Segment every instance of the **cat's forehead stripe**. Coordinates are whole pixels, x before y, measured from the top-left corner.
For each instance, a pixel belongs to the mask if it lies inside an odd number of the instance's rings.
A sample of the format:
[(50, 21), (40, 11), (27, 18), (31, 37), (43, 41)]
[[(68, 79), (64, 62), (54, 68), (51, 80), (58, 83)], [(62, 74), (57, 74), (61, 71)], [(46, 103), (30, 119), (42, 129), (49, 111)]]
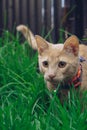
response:
[(63, 44), (53, 44), (49, 50), (48, 49), (49, 53), (48, 51), (49, 55), (49, 57), (54, 58), (55, 58), (59, 57), (60, 53), (61, 52), (63, 48)]
[(59, 57), (60, 56), (60, 52), (61, 52), (63, 48), (63, 44), (51, 44), (49, 49), (48, 49), (42, 53), (41, 58), (43, 57), (44, 60), (44, 58), (47, 59), (51, 59), (52, 60)]
[(60, 50), (62, 50), (64, 45), (62, 44), (54, 44), (53, 43), (52, 48)]

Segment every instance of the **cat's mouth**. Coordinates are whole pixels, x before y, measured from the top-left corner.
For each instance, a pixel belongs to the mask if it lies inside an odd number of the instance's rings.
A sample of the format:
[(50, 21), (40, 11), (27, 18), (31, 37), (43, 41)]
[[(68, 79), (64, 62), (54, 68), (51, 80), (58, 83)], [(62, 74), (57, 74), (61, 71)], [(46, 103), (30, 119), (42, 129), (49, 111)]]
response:
[(61, 79), (59, 79), (59, 80), (55, 78), (53, 79), (47, 78), (49, 79), (45, 79), (52, 84), (54, 86), (58, 86), (60, 83), (63, 87), (64, 85), (65, 84), (67, 83), (65, 81), (67, 80)]
[(53, 84), (58, 84), (59, 83), (58, 79), (55, 78), (55, 79), (48, 78), (47, 81), (51, 82)]
[(54, 79), (48, 78), (45, 79), (50, 82), (55, 82)]

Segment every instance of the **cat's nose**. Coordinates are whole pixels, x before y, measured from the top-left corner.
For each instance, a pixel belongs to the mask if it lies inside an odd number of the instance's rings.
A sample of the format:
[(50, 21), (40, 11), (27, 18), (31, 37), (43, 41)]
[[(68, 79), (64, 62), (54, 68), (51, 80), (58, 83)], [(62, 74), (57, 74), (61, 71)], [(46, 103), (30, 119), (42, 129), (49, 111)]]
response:
[(50, 74), (49, 77), (50, 79), (54, 79), (56, 75), (54, 74)]

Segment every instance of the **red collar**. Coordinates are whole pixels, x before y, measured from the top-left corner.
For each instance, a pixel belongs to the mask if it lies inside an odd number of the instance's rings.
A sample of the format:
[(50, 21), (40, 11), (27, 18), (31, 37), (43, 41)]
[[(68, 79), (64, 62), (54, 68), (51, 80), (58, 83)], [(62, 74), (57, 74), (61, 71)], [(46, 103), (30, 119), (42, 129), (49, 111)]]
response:
[(81, 86), (82, 76), (82, 65), (80, 64), (78, 71), (76, 75), (77, 76), (74, 76), (72, 80), (69, 84), (69, 85), (73, 84), (75, 88), (79, 88), (77, 87)]

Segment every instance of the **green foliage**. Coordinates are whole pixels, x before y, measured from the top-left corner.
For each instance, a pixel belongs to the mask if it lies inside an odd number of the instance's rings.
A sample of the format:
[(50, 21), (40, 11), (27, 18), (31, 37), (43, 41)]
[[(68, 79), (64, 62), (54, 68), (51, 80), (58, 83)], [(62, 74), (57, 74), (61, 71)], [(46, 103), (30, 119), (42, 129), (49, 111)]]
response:
[(77, 94), (75, 90), (72, 94), (72, 92), (69, 93), (67, 101), (65, 101), (63, 105), (61, 104), (59, 99), (56, 93), (54, 92), (50, 93), (46, 88), (42, 75), (38, 72), (37, 59), (37, 53), (33, 53), (32, 49), (28, 47), (27, 41), (26, 43), (20, 44), (20, 38), (17, 33), (16, 37), (8, 32), (9, 31), (5, 31), (0, 39), (0, 130), (53, 130), (87, 130), (87, 94), (84, 94), (84, 98), (80, 100), (79, 97), (79, 93), (77, 97)]

